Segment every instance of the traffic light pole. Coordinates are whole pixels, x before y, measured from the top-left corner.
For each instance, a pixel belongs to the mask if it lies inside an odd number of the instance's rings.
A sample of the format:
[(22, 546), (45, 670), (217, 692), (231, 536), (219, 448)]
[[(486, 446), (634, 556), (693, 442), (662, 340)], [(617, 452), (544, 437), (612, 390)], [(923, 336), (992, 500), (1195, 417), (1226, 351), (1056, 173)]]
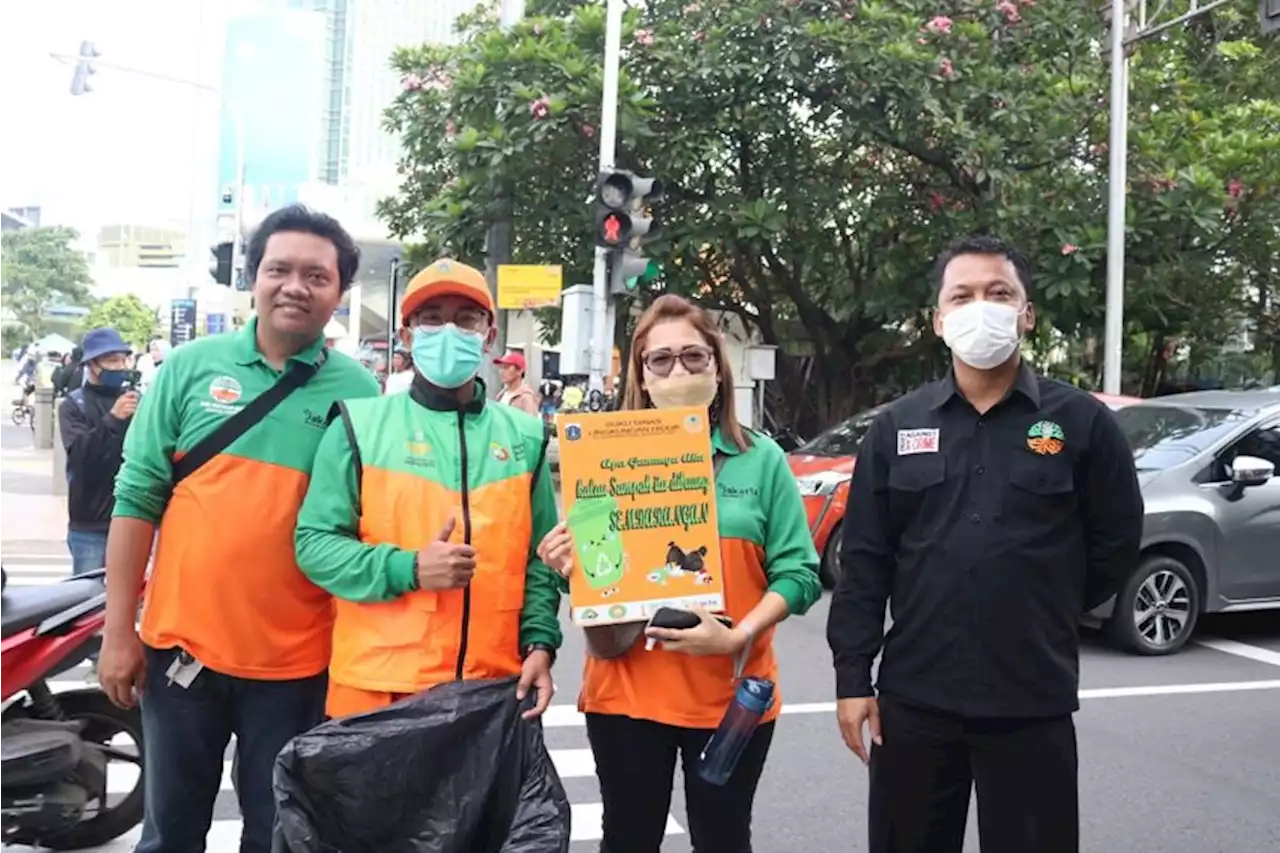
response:
[(1107, 259), (1104, 337), (1104, 363), (1103, 392), (1118, 395), (1121, 391), (1123, 367), (1127, 180), (1128, 59), (1130, 51), (1137, 43), (1236, 0), (1189, 0), (1183, 12), (1182, 4), (1160, 3), (1151, 8), (1145, 0), (1112, 0), (1106, 13), (1109, 17), (1110, 72)]
[[(236, 277), (243, 269), (243, 236), (246, 154), (245, 127), (244, 122), (235, 105), (220, 88), (194, 80), (102, 60), (95, 50), (91, 65), (196, 89), (217, 96), (235, 126), (237, 151), (237, 157), (235, 199), (235, 233), (233, 241), (232, 276), (232, 287), (236, 286)], [(194, 248), (200, 241), (196, 239), (197, 216), (194, 212), (195, 196), (193, 192), (193, 211), (189, 228), (187, 258), (193, 273), (200, 268), (198, 252)], [(49, 56), (61, 62), (79, 63), (85, 61), (84, 56), (51, 52)]]
[[(607, 8), (601, 119), (599, 142), (599, 173), (607, 172), (614, 168), (616, 142), (618, 89), (623, 0), (608, 0)], [(612, 331), (608, 326), (609, 287), (605, 248), (596, 246), (593, 272), (592, 337), (589, 389), (604, 392), (604, 379), (609, 369), (612, 337)]]

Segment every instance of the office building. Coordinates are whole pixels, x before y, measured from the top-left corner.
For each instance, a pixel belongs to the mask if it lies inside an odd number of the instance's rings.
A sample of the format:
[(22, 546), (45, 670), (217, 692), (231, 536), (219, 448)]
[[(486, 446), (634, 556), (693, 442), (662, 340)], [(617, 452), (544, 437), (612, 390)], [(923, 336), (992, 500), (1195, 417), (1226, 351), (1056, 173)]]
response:
[(187, 245), (187, 233), (177, 228), (130, 224), (112, 224), (102, 228), (98, 233), (96, 259), (106, 269), (178, 269), (182, 267)]
[(9, 231), (40, 226), (41, 208), (37, 206), (28, 206), (24, 207), (13, 207), (0, 210), (0, 230)]

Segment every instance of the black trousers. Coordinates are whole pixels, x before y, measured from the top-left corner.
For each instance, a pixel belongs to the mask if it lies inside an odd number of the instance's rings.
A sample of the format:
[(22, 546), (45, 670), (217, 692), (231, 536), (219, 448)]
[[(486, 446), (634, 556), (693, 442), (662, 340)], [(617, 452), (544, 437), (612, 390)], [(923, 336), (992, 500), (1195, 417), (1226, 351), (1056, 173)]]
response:
[(1071, 716), (1025, 719), (967, 719), (946, 713), (913, 707), (883, 696), (879, 700), (883, 745), (871, 747), (869, 828), (871, 853), (961, 853), (971, 790), (976, 787), (981, 853), (1078, 853), (1079, 837), (1076, 735)]
[(603, 836), (600, 853), (656, 853), (661, 849), (671, 800), (677, 754), (682, 758), (689, 834), (694, 853), (751, 853), (751, 816), (753, 800), (775, 728), (772, 722), (759, 725), (725, 786), (713, 786), (696, 775), (697, 759), (714, 731), (677, 727), (618, 715), (586, 714), (586, 728), (596, 764), (603, 805)]
[(134, 853), (203, 853), (221, 783), (225, 750), (233, 733), (237, 736), (234, 782), (243, 819), (240, 853), (267, 853), (271, 850), (275, 805), (271, 781), (275, 758), (289, 740), (322, 721), (328, 674), (287, 681), (262, 681), (238, 678), (204, 668), (187, 689), (168, 682), (166, 672), (178, 651), (146, 648), (147, 678), (141, 700), (145, 772), (145, 812), (142, 835)]

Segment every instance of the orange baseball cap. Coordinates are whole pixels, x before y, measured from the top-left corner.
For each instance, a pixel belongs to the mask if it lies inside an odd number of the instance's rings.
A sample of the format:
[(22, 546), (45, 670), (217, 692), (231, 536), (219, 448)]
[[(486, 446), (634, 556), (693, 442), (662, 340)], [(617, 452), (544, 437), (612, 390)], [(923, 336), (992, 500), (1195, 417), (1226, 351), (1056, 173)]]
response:
[(448, 258), (441, 258), (417, 273), (408, 284), (400, 305), (402, 321), (409, 317), (427, 301), (437, 296), (452, 295), (474, 302), (492, 315), (495, 311), (493, 300), (483, 275), (477, 269)]

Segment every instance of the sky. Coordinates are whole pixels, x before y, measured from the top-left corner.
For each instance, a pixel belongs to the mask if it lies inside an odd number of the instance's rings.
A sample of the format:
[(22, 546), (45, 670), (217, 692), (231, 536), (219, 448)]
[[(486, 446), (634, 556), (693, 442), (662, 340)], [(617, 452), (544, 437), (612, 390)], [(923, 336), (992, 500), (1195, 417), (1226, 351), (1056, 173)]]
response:
[(216, 202), (217, 93), (180, 82), (165, 82), (101, 66), (91, 80), (94, 91), (76, 98), (69, 93), (73, 66), (50, 57), (51, 52), (75, 55), (82, 40), (94, 41), (103, 60), (216, 88), (220, 75), (227, 0), (42, 0), (36, 3), (5, 2), (0, 13), (0, 101), (5, 119), (0, 139), (0, 206), (42, 206), (42, 225), (69, 224), (91, 239), (102, 225), (119, 222), (211, 228)]

